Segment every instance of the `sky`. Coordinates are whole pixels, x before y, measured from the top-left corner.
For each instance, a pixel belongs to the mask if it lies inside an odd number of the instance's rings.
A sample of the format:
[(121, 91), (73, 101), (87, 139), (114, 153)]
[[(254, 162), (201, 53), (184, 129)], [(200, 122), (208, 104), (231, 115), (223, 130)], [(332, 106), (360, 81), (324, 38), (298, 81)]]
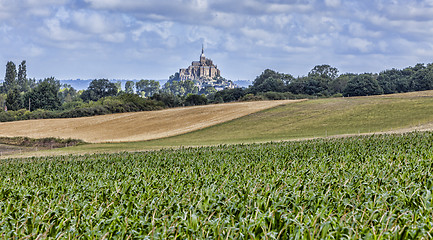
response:
[[(328, 64), (336, 68), (342, 73), (378, 72), (393, 68), (400, 69), (420, 63), (433, 63), (433, 0), (262, 0), (50, 0), (0, 0), (0, 64), (6, 65), (9, 60), (17, 64), (26, 59), (28, 77), (39, 79), (52, 76), (58, 79), (164, 79), (199, 59), (203, 43), (206, 57), (212, 59), (221, 71), (223, 77), (233, 80), (253, 80), (265, 70), (269, 69), (298, 76), (306, 75), (315, 65)], [(0, 71), (0, 79), (4, 78), (5, 66)]]

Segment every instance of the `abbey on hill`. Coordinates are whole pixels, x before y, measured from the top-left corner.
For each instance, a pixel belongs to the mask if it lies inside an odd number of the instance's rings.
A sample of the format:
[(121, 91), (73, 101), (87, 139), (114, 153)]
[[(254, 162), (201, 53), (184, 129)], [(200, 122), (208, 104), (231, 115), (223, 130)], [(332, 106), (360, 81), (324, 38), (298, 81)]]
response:
[(212, 60), (205, 58), (203, 46), (202, 48), (202, 52), (200, 56), (200, 60), (198, 61), (193, 61), (191, 65), (187, 68), (181, 68), (179, 71), (179, 79), (182, 80), (190, 80), (211, 79), (216, 77), (220, 77), (220, 70), (216, 67), (218, 66), (214, 65)]
[(194, 82), (195, 86), (197, 86), (200, 90), (204, 88), (212, 87), (219, 91), (227, 88), (234, 88), (236, 87), (234, 83), (221, 77), (221, 73), (217, 66), (213, 62), (212, 60), (205, 57), (204, 50), (203, 45), (199, 61), (193, 61), (188, 68), (181, 68), (173, 80), (178, 81), (185, 81), (189, 80)]

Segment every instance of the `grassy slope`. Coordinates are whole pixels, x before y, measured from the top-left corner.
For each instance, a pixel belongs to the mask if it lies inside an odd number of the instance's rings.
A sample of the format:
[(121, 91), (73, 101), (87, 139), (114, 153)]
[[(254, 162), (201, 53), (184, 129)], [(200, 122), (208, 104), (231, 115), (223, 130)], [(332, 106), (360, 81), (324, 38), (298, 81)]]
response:
[(352, 134), (385, 131), (433, 122), (433, 91), (429, 92), (353, 98), (338, 98), (313, 100), (286, 105), (252, 114), (242, 118), (190, 133), (169, 138), (151, 141), (143, 143), (147, 146), (163, 146), (196, 145), (231, 143), (241, 143), (263, 141), (272, 141), (316, 137), (321, 137), (345, 134)]
[(316, 137), (386, 131), (415, 126), (433, 122), (433, 91), (366, 97), (320, 99), (288, 104), (256, 113), (234, 120), (197, 131), (173, 137), (149, 141), (125, 143), (95, 144), (55, 150), (58, 153), (112, 152), (121, 151), (135, 151), (168, 147), (210, 145), (219, 144), (242, 143), (285, 140)]
[(284, 100), (281, 101), (241, 102), (222, 104), (198, 106), (176, 108), (166, 109), (158, 111), (150, 111), (136, 112), (113, 114), (79, 118), (49, 119), (45, 119), (0, 123), (0, 136), (11, 137), (20, 136), (34, 138), (66, 138), (80, 139), (86, 142), (93, 143), (122, 142), (143, 141), (177, 135), (208, 127), (217, 124), (234, 119), (259, 111), (277, 106), (283, 104), (297, 102), (293, 100)]

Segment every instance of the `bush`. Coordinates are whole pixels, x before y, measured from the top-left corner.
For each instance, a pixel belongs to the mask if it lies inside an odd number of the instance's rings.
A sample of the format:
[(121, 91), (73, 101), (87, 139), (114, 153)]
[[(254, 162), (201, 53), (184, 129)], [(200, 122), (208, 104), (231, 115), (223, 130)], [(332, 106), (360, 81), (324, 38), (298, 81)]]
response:
[(150, 98), (153, 100), (161, 102), (167, 107), (176, 107), (183, 106), (183, 99), (181, 96), (175, 95), (171, 93), (156, 93)]
[(40, 109), (30, 112), (25, 109), (23, 109), (16, 111), (0, 112), (0, 122), (4, 122), (21, 120), (36, 119), (59, 118), (70, 118), (83, 117), (108, 114), (113, 113), (133, 112), (142, 111), (147, 111), (163, 109), (165, 106), (163, 102), (155, 100), (144, 99), (134, 94), (124, 94), (114, 97), (108, 97), (102, 98), (97, 101), (89, 101), (87, 104), (82, 101), (75, 101), (66, 103), (62, 105), (62, 111), (55, 111)]
[(383, 91), (376, 79), (375, 79), (370, 75), (372, 74), (360, 74), (362, 75), (358, 75), (349, 81), (344, 91), (344, 96), (359, 96), (376, 95), (383, 94)]
[(185, 105), (188, 106), (202, 105), (206, 105), (208, 102), (207, 98), (203, 95), (192, 94), (188, 94), (185, 100)]
[(253, 94), (249, 93), (251, 94), (248, 94), (242, 97), (239, 101), (261, 101), (266, 100), (264, 96), (258, 95), (257, 96)]
[(82, 107), (84, 104), (85, 103), (81, 100), (76, 100), (78, 101), (67, 102), (63, 103), (62, 107), (61, 108), (63, 111), (73, 109)]
[(277, 92), (267, 92), (259, 95), (263, 95), (264, 98), (270, 100), (283, 100), (287, 99), (287, 97), (285, 93)]

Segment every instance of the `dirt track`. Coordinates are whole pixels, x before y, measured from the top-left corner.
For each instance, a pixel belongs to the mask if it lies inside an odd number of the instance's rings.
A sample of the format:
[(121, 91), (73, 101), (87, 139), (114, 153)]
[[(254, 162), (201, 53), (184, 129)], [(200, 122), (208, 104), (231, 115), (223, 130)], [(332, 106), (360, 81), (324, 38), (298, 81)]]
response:
[(160, 138), (177, 135), (200, 129), (231, 120), (259, 111), (280, 105), (299, 101), (303, 100), (283, 100), (281, 101), (269, 101), (247, 102), (177, 108), (155, 111), (115, 114), (82, 118), (62, 119), (29, 120), (24, 121), (0, 123), (0, 136), (12, 137), (17, 136), (25, 136), (33, 138), (38, 138), (51, 137), (80, 139), (91, 143), (141, 141)]

